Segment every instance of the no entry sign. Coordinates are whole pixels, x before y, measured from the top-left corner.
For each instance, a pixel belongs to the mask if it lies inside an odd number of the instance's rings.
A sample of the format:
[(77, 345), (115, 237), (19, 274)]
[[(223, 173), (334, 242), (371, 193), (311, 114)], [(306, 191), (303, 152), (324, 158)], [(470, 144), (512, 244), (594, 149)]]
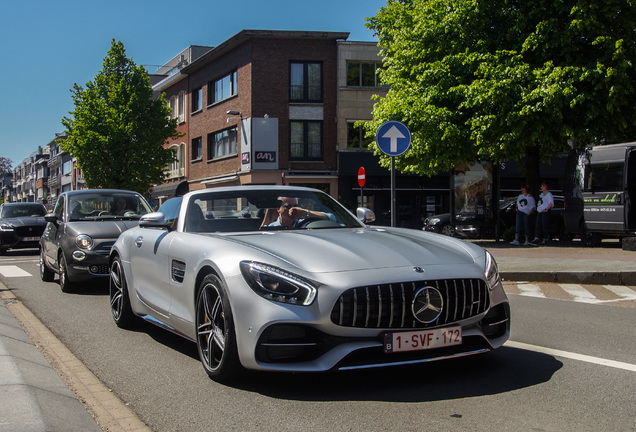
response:
[(364, 187), (366, 178), (365, 171), (364, 167), (360, 167), (358, 171), (358, 183), (361, 188)]

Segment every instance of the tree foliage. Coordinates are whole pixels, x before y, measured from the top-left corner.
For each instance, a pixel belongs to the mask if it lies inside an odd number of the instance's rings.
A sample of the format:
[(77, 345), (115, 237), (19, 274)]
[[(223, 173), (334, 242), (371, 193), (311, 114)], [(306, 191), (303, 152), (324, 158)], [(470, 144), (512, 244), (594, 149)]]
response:
[[(370, 136), (385, 120), (401, 120), (412, 131), (412, 147), (404, 156), (396, 159), (396, 165), (400, 171), (430, 175), (452, 169), (455, 164), (483, 159), (498, 162), (526, 157), (526, 173), (533, 184), (538, 184), (539, 160), (568, 148), (568, 143), (577, 145), (633, 140), (636, 135), (636, 70), (636, 10), (634, 0), (388, 0), (387, 5), (366, 23), (377, 35), (384, 59), (380, 76), (384, 84), (391, 85), (388, 94), (377, 102), (373, 111), (373, 120), (365, 125)], [(383, 156), (383, 165), (388, 166), (389, 158)]]
[(12, 173), (12, 161), (9, 159), (5, 157), (0, 157), (0, 174)]
[(66, 128), (67, 139), (59, 141), (61, 148), (70, 153), (76, 158), (86, 180), (91, 187), (126, 189), (145, 193), (152, 184), (161, 183), (165, 177), (166, 168), (174, 158), (173, 152), (162, 147), (167, 139), (179, 137), (175, 119), (169, 119), (169, 111), (163, 95), (158, 99), (152, 99), (152, 90), (146, 70), (126, 57), (123, 42), (113, 40), (110, 49), (103, 62), (103, 67), (93, 81), (89, 81), (84, 88), (75, 84), (72, 91), (75, 108), (71, 113), (72, 118), (65, 117), (61, 122)]

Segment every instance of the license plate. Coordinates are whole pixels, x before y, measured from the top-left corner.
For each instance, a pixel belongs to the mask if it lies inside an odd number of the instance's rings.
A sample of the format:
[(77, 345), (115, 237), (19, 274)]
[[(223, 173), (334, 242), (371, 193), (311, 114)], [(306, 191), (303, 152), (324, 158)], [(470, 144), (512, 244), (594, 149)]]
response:
[(384, 338), (384, 349), (385, 353), (389, 353), (413, 351), (439, 348), (458, 345), (462, 344), (462, 337), (461, 326), (453, 326), (453, 327), (425, 330), (385, 333)]
[(39, 241), (40, 239), (41, 238), (37, 236), (35, 237), (23, 237), (22, 241)]

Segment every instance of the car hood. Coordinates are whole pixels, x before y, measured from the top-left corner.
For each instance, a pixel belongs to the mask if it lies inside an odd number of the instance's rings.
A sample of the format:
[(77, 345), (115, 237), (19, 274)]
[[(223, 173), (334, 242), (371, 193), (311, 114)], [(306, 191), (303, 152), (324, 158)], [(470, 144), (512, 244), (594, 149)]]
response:
[(447, 237), (415, 230), (388, 228), (332, 229), (316, 230), (278, 231), (263, 234), (232, 236), (233, 240), (258, 249), (293, 265), (311, 272), (333, 272), (372, 269), (440, 265), (455, 265), (474, 264), (478, 256), (483, 256), (484, 251), (477, 246)]
[(19, 218), (6, 218), (1, 220), (2, 223), (9, 223), (15, 227), (26, 226), (43, 226), (47, 223), (43, 217), (23, 217)]
[(112, 238), (116, 239), (123, 232), (131, 228), (138, 226), (138, 220), (108, 220), (110, 221), (103, 220), (101, 221), (83, 221), (69, 222), (66, 227), (77, 234), (86, 234), (96, 238)]

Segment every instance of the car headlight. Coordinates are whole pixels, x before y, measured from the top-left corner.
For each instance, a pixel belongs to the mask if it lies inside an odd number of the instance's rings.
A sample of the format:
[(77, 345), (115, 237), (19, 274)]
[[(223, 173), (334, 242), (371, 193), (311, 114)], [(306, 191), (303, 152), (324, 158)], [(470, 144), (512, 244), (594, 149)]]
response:
[(296, 275), (275, 267), (260, 263), (247, 261), (240, 262), (240, 268), (244, 278), (252, 290), (262, 297), (269, 300), (289, 304), (301, 305), (306, 306), (311, 304), (315, 298), (316, 294), (316, 289), (312, 284)]
[(486, 256), (485, 275), (488, 285), (491, 290), (495, 287), (500, 280), (498, 269), (496, 262), (494, 258), (490, 253), (486, 251)]
[(81, 234), (76, 237), (76, 244), (79, 248), (86, 249), (90, 249), (93, 245), (93, 241), (91, 237), (87, 235), (83, 234)]
[(4, 224), (0, 224), (0, 230), (3, 231), (13, 231), (14, 229), (14, 228), (11, 224), (7, 223), (2, 223)]

